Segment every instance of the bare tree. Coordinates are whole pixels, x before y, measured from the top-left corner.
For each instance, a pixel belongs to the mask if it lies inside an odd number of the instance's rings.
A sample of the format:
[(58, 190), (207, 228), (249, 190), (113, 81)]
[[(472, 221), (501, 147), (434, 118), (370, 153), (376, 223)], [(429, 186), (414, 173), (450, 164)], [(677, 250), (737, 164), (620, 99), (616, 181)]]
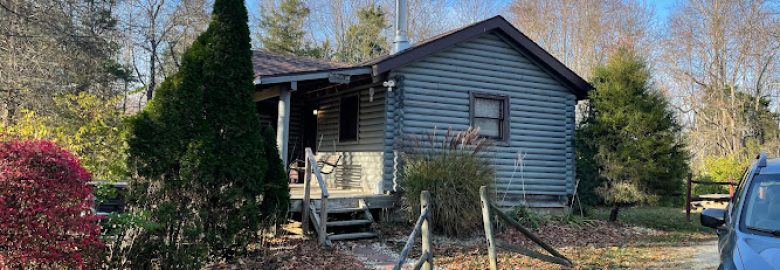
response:
[(507, 7), (506, 2), (502, 1), (465, 0), (453, 0), (450, 7), (453, 15), (449, 20), (456, 27), (477, 22), (501, 14)]
[(115, 51), (111, 41), (114, 37), (113, 18), (110, 11), (114, 8), (114, 1), (16, 0), (0, 0), (0, 91), (3, 121), (5, 125), (12, 124), (19, 109), (30, 109), (40, 113), (51, 109), (51, 98), (59, 94), (81, 92), (85, 91), (103, 96), (109, 95), (117, 88), (112, 84), (115, 80), (110, 71), (114, 64), (112, 58)]
[(583, 77), (589, 77), (594, 66), (604, 62), (609, 52), (616, 46), (625, 46), (630, 47), (642, 55), (650, 56), (655, 48), (652, 41), (653, 31), (653, 9), (644, 3), (634, 1), (608, 0), (515, 0), (511, 6), (509, 14), (513, 22), (519, 29), (565, 64)]
[(119, 15), (120, 29), (123, 34), (122, 40), (124, 49), (129, 51), (129, 61), (141, 83), (146, 90), (146, 99), (150, 100), (159, 81), (166, 76), (175, 72), (180, 60), (180, 55), (191, 43), (198, 33), (202, 32), (208, 24), (210, 1), (206, 0), (126, 0), (119, 9)]
[[(680, 101), (679, 107), (687, 116), (691, 149), (695, 159), (700, 161), (707, 155), (744, 157), (743, 150), (752, 137), (760, 144), (766, 143), (763, 129), (757, 126), (761, 112), (767, 110), (761, 102), (773, 96), (772, 86), (777, 83), (780, 75), (778, 56), (780, 52), (780, 6), (777, 2), (759, 0), (717, 1), (693, 0), (678, 4), (668, 23), (669, 35), (663, 42), (663, 74), (668, 80), (664, 81)], [(777, 130), (777, 120), (773, 119), (773, 129)]]

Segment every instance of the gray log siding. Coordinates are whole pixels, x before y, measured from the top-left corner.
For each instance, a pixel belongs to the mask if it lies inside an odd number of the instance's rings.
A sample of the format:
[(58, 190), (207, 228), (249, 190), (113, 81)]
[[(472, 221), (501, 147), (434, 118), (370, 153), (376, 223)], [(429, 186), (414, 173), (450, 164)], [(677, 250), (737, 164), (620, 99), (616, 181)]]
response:
[[(342, 159), (336, 173), (337, 187), (362, 188), (364, 192), (375, 194), (382, 194), (381, 184), (383, 173), (382, 169), (385, 121), (385, 89), (380, 87), (375, 89), (373, 101), (370, 100), (369, 90), (367, 86), (361, 86), (321, 98), (317, 119), (317, 134), (318, 152), (341, 155)], [(360, 95), (358, 130), (358, 140), (350, 142), (339, 142), (339, 102), (341, 97), (356, 94)]]
[(398, 181), (400, 177), (399, 173), (402, 167), (400, 153), (400, 142), (403, 137), (402, 126), (403, 120), (403, 113), (401, 109), (404, 103), (403, 94), (403, 76), (394, 76), (393, 79), (396, 80), (396, 88), (391, 92), (387, 93), (385, 108), (385, 112), (386, 116), (384, 148), (383, 155), (383, 183), (382, 187), (384, 192), (391, 192), (398, 191)]
[[(385, 148), (385, 190), (392, 190), (392, 177), (386, 174), (392, 172), (393, 164), (388, 158), (393, 157), (393, 137), (398, 138), (398, 132), (391, 132), (398, 127), (403, 134), (425, 134), (435, 129), (442, 131), (447, 129), (462, 130), (470, 127), (469, 114), (471, 92), (508, 96), (510, 105), (509, 138), (507, 144), (499, 144), (486, 154), (491, 158), (496, 169), (496, 188), (500, 199), (505, 193), (519, 204), (518, 194), (522, 196), (523, 190), (536, 198), (551, 198), (559, 202), (574, 191), (574, 151), (573, 147), (575, 96), (554, 77), (497, 35), (490, 33), (392, 71), (391, 77), (403, 76), (402, 88), (391, 95), (402, 95), (402, 99), (388, 99)], [(521, 154), (525, 154), (523, 170), (515, 165)]]

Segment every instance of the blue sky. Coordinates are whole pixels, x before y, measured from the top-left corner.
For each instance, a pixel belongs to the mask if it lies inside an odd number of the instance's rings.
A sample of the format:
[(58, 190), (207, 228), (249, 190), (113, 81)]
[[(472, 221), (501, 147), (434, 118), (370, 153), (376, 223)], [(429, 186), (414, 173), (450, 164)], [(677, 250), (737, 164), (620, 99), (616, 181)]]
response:
[[(660, 24), (664, 23), (671, 12), (674, 4), (680, 0), (645, 0), (647, 4), (654, 7), (655, 11), (655, 20)], [(261, 0), (244, 0), (250, 16), (250, 28), (253, 32), (256, 31), (256, 20), (259, 15), (259, 4)], [(495, 3), (499, 4), (493, 6), (508, 6), (513, 0), (491, 0)], [(503, 11), (498, 10), (493, 15), (497, 15)], [(338, 0), (330, 0), (333, 1), (340, 1)], [(253, 40), (255, 37), (253, 33)], [(636, 0), (641, 1), (643, 0)]]
[(677, 2), (674, 0), (652, 0), (647, 3), (655, 7), (656, 17), (658, 19), (663, 22), (668, 16), (671, 12), (675, 2)]
[[(663, 20), (669, 15), (670, 9), (677, 0), (650, 0), (646, 2), (650, 5), (655, 7), (657, 18)], [(258, 8), (260, 0), (245, 0), (245, 2), (250, 14), (258, 14)], [(496, 0), (499, 2), (510, 2), (512, 1), (500, 0)], [(332, 0), (337, 1), (339, 0)]]

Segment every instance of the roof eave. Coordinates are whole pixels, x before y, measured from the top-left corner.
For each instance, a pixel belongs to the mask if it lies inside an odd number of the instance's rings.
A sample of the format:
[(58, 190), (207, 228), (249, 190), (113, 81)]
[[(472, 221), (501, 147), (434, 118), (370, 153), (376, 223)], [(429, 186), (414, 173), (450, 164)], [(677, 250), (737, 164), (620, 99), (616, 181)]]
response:
[(347, 68), (327, 69), (293, 73), (274, 75), (266, 75), (256, 76), (254, 82), (255, 85), (264, 85), (289, 82), (315, 80), (328, 78), (333, 74), (354, 76), (357, 75), (364, 75), (372, 73), (372, 69), (368, 67), (351, 67)]

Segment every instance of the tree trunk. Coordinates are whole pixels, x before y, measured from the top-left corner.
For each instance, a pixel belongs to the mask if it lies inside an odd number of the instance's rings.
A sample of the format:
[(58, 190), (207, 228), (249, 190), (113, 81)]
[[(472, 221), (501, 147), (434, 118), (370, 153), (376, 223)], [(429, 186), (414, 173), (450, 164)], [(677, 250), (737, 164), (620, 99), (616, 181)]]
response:
[(122, 106), (122, 113), (123, 115), (127, 113), (127, 107), (128, 89), (128, 79), (124, 77), (123, 99)]
[(146, 93), (147, 103), (152, 100), (154, 88), (156, 87), (156, 64), (155, 59), (156, 61), (157, 46), (156, 42), (153, 41), (151, 45), (150, 62), (150, 71), (148, 89), (146, 89)]
[(611, 222), (616, 222), (618, 217), (620, 207), (619, 205), (615, 205), (614, 208), (611, 209), (610, 214), (608, 221)]

